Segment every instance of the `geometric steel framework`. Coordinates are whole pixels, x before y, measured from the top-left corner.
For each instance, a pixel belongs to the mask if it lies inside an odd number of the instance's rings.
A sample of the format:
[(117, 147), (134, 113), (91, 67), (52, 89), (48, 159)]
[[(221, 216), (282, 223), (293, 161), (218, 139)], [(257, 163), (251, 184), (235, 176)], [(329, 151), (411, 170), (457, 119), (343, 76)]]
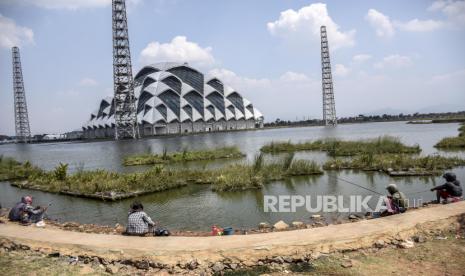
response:
[(337, 126), (337, 119), (336, 115), (335, 102), (333, 88), (333, 84), (331, 70), (331, 66), (329, 52), (329, 46), (327, 36), (326, 27), (322, 25), (320, 29), (321, 37), (321, 52), (322, 74), (322, 83), (323, 105), (323, 119), (326, 125)]
[(125, 3), (125, 0), (112, 0), (112, 18), (113, 40), (113, 67), (114, 89), (114, 95), (115, 139), (131, 138), (136, 139), (139, 137), (137, 123), (136, 102), (134, 89), (130, 50), (129, 45), (128, 28)]
[(26, 99), (21, 65), (20, 56), (20, 52), (18, 47), (12, 47), (12, 54), (13, 76), (14, 99), (15, 113), (15, 131), (18, 142), (28, 142), (31, 136), (30, 129)]

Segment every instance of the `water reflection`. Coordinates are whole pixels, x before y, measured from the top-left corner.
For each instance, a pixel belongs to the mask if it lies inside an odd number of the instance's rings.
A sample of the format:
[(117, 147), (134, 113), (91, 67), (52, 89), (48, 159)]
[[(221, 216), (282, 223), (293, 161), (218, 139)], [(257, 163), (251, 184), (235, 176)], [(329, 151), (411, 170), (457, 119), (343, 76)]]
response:
[[(248, 155), (245, 159), (192, 162), (171, 165), (175, 167), (190, 168), (216, 168), (238, 162), (251, 162), (263, 144), (273, 141), (303, 141), (331, 137), (351, 139), (376, 137), (383, 134), (401, 137), (404, 142), (411, 144), (419, 143), (423, 150), (422, 154), (438, 153), (433, 145), (443, 137), (457, 135), (458, 124), (422, 125), (407, 125), (403, 123), (380, 123), (376, 124), (341, 125), (336, 128), (315, 127), (222, 133), (200, 134), (178, 137), (143, 139), (136, 141), (106, 141), (87, 143), (68, 143), (21, 145), (0, 145), (0, 154), (11, 156), (23, 161), (28, 160), (47, 169), (53, 168), (60, 162), (69, 163), (71, 170), (102, 168), (117, 171), (135, 171), (144, 170), (152, 166), (126, 167), (122, 166), (121, 161), (124, 156), (143, 152), (161, 153), (165, 147), (168, 151), (182, 150), (183, 148), (198, 149), (235, 145)], [(345, 179), (382, 194), (386, 194), (385, 187), (390, 183), (394, 183), (412, 199), (432, 200), (435, 195), (427, 190), (444, 182), (440, 176), (422, 177), (393, 178), (379, 172), (348, 171), (329, 171), (320, 176), (296, 177), (267, 184), (260, 190), (251, 190), (236, 192), (212, 192), (210, 185), (191, 185), (178, 189), (139, 197), (147, 212), (164, 226), (173, 229), (207, 230), (214, 224), (239, 228), (252, 228), (265, 221), (271, 223), (283, 220), (289, 223), (296, 220), (311, 223), (310, 214), (303, 208), (294, 213), (264, 213), (263, 208), (263, 195), (308, 195), (314, 197), (318, 195), (373, 195), (373, 193), (340, 180), (338, 178)], [(50, 216), (61, 220), (112, 225), (116, 223), (125, 223), (128, 209), (132, 199), (115, 202), (104, 202), (35, 191), (25, 191), (12, 187), (7, 183), (0, 183), (0, 203), (4, 206), (12, 206), (24, 194), (32, 194), (38, 204), (54, 203), (49, 210)], [(294, 158), (310, 159), (324, 164), (328, 157), (323, 152), (298, 152)], [(329, 213), (324, 215), (328, 221), (337, 221), (349, 214)], [(461, 181), (465, 183), (465, 169), (459, 168), (453, 170)], [(465, 157), (463, 152), (438, 152), (441, 154)], [(265, 156), (268, 161), (283, 158), (283, 154)], [(368, 205), (375, 206), (377, 196)], [(343, 198), (346, 204), (348, 198)]]

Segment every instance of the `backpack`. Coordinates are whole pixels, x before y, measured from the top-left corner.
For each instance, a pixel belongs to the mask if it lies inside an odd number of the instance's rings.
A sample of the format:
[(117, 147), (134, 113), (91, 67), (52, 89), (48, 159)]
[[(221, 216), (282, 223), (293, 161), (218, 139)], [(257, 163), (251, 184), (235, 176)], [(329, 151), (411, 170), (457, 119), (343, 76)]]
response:
[(156, 235), (154, 236), (169, 236), (171, 235), (169, 231), (168, 230), (159, 228), (160, 229), (156, 229), (154, 234)]

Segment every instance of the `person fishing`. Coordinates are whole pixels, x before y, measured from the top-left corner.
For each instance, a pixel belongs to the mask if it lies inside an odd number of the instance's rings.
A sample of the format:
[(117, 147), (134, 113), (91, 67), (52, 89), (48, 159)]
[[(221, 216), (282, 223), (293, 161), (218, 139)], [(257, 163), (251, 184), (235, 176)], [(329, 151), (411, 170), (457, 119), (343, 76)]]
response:
[(32, 206), (33, 200), (32, 196), (25, 196), (21, 198), (21, 201), (16, 204), (10, 211), (8, 217), (10, 221), (17, 221), (26, 224), (35, 223), (39, 223), (44, 226), (43, 218), (48, 207), (42, 207), (38, 206), (34, 207)]
[(128, 214), (128, 221), (126, 229), (123, 235), (138, 236), (154, 235), (159, 236), (167, 236), (171, 234), (168, 231), (163, 229), (156, 229), (155, 227), (156, 223), (144, 212), (144, 208), (142, 203), (136, 201), (131, 204), (129, 213)]
[(460, 201), (462, 198), (463, 191), (460, 182), (456, 179), (456, 175), (452, 172), (448, 172), (443, 175), (443, 177), (446, 181), (446, 183), (442, 185), (434, 187), (429, 191), (436, 191), (437, 203), (440, 203), (440, 200), (443, 199), (443, 203), (447, 203)]
[(382, 216), (397, 214), (405, 212), (408, 206), (408, 204), (406, 196), (401, 192), (399, 190), (396, 184), (392, 183), (387, 186), (386, 189), (387, 190), (389, 194), (387, 196), (386, 205), (387, 209), (382, 213)]

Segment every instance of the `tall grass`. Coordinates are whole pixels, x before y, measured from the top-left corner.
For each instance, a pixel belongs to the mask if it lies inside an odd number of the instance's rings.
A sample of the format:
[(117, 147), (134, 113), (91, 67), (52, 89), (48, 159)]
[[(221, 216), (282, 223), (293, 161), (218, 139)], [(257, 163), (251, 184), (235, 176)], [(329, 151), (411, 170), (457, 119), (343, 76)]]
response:
[(459, 166), (465, 166), (465, 160), (455, 157), (443, 157), (438, 155), (421, 157), (413, 157), (409, 155), (401, 154), (391, 154), (369, 155), (365, 154), (354, 157), (350, 160), (337, 158), (326, 162), (322, 167), (326, 170), (353, 169), (373, 171), (379, 171), (379, 170), (388, 172), (393, 171), (429, 172), (437, 174), (442, 173), (444, 170)]
[(243, 164), (235, 165), (217, 170), (218, 175), (213, 184), (213, 190), (218, 191), (228, 191), (241, 190), (253, 188), (260, 188), (265, 183), (272, 181), (284, 179), (291, 176), (304, 175), (317, 175), (323, 173), (319, 165), (315, 161), (301, 160), (294, 160), (294, 154), (292, 153), (279, 160), (268, 163), (264, 163), (262, 154), (256, 156), (255, 160), (251, 165)]
[(141, 165), (162, 164), (168, 163), (183, 162), (191, 161), (210, 160), (229, 158), (240, 158), (245, 155), (236, 147), (223, 147), (210, 150), (205, 150), (191, 151), (184, 149), (180, 152), (168, 153), (166, 148), (164, 148), (162, 154), (152, 154), (148, 153), (137, 155), (129, 156), (123, 159), (123, 164), (127, 166)]
[(465, 150), (465, 126), (463, 123), (462, 126), (458, 129), (459, 133), (460, 134), (456, 137), (448, 137), (444, 138), (435, 145), (436, 148), (450, 150)]
[(325, 151), (331, 156), (351, 156), (369, 153), (373, 154), (392, 153), (399, 153), (410, 154), (419, 153), (421, 150), (418, 145), (412, 146), (405, 145), (397, 138), (389, 136), (382, 136), (377, 138), (353, 141), (347, 141), (336, 139), (317, 140), (312, 142), (291, 143), (290, 141), (284, 142), (272, 142), (262, 147), (261, 151), (266, 153), (289, 152), (304, 151), (308, 150), (313, 151), (317, 150), (320, 151)]
[(2, 155), (0, 155), (0, 181), (10, 180), (23, 179), (27, 178), (30, 174), (38, 173), (42, 171), (40, 168), (34, 166), (28, 161), (21, 163), (9, 157), (5, 157)]
[(83, 195), (108, 194), (134, 194), (156, 192), (188, 185), (192, 183), (201, 184), (212, 184), (212, 189), (216, 191), (230, 191), (259, 188), (267, 182), (296, 175), (310, 175), (322, 173), (320, 167), (312, 161), (300, 160), (294, 160), (293, 153), (280, 160), (268, 163), (264, 161), (263, 155), (258, 155), (252, 164), (237, 164), (217, 169), (191, 169), (167, 168), (162, 165), (157, 165), (144, 172), (126, 173), (119, 173), (102, 170), (87, 171), (79, 170), (72, 175), (67, 174), (67, 164), (60, 164), (52, 171), (36, 171), (26, 177), (27, 181), (21, 185), (25, 188), (31, 188), (53, 192), (63, 192)]
[(253, 170), (254, 172), (258, 172), (262, 170), (264, 163), (264, 157), (262, 153), (259, 153), (259, 154), (255, 156), (253, 164)]

